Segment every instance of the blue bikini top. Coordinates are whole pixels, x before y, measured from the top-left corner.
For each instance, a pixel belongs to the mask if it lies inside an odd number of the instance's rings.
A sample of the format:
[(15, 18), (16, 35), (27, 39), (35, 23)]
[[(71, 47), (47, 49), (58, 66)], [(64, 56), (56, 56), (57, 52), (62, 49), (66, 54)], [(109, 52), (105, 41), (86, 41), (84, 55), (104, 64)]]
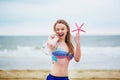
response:
[(58, 45), (56, 48), (52, 53), (52, 60), (55, 60), (53, 61), (58, 62), (58, 59), (68, 58), (66, 59), (70, 60), (74, 57), (73, 56), (72, 54), (65, 51), (64, 49), (58, 48)]

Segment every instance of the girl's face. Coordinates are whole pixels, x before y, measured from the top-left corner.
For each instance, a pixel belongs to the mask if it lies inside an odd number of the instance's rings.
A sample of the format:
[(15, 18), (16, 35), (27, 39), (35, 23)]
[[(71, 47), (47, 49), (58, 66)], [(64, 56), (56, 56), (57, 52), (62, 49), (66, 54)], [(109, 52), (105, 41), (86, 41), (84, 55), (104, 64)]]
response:
[(55, 26), (55, 31), (56, 33), (60, 39), (64, 39), (66, 37), (67, 33), (68, 29), (67, 31), (67, 26), (63, 25), (65, 24), (59, 23)]

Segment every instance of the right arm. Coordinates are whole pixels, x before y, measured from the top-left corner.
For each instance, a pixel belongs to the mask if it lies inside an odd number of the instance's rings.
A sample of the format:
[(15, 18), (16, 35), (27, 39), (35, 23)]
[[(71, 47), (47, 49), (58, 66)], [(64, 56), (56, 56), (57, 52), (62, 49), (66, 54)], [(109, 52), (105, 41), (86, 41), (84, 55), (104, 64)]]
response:
[(80, 36), (78, 32), (75, 37), (76, 46), (76, 50), (74, 52), (74, 58), (76, 62), (79, 62), (81, 57), (81, 53), (80, 44)]
[(49, 37), (51, 38), (49, 40), (48, 38), (47, 45), (47, 46), (50, 50), (51, 51), (55, 50), (56, 46), (56, 44), (59, 38), (55, 35), (53, 35)]

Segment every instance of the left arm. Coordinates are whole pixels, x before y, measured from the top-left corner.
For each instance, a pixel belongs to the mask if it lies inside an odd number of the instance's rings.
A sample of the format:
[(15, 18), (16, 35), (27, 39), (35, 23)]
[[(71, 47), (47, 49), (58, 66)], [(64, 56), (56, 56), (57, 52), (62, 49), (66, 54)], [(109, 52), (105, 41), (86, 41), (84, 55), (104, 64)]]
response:
[(79, 62), (81, 57), (81, 53), (80, 44), (80, 35), (77, 33), (75, 37), (76, 47), (74, 51), (74, 60), (77, 62)]

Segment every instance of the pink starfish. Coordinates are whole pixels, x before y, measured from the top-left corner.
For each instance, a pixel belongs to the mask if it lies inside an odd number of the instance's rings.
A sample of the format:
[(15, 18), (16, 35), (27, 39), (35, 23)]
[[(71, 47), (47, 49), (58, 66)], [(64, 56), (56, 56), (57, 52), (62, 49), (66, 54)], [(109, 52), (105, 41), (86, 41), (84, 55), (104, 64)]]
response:
[(72, 31), (73, 32), (78, 31), (78, 35), (80, 31), (85, 32), (85, 31), (80, 28), (85, 24), (83, 22), (82, 24), (79, 28), (76, 22), (76, 26), (78, 28)]

